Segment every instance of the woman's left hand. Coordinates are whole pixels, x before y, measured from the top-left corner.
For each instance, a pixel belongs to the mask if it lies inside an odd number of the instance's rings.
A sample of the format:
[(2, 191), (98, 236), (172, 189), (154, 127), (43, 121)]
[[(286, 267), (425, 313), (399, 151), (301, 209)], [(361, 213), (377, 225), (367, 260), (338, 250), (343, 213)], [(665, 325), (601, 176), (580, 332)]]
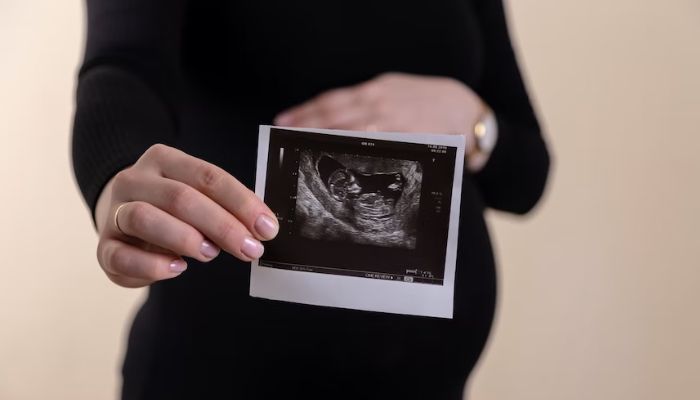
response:
[(385, 73), (373, 79), (355, 86), (330, 90), (302, 104), (287, 110), (275, 118), (275, 125), (302, 127), (372, 131), (418, 132), (459, 134), (466, 135), (468, 149), (473, 139), (471, 133), (476, 122), (485, 109), (484, 103), (471, 89), (459, 81), (451, 78), (415, 75), (400, 73)]

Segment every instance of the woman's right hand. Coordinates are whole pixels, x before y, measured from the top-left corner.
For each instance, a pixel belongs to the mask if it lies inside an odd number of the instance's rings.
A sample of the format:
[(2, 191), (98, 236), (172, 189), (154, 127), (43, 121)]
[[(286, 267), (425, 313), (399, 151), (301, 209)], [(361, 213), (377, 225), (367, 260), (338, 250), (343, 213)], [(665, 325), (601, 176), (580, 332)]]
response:
[(274, 238), (279, 230), (278, 222), (271, 210), (249, 189), (221, 168), (171, 147), (157, 144), (149, 148), (134, 165), (116, 174), (105, 187), (97, 202), (96, 219), (99, 236), (97, 255), (99, 263), (109, 278), (118, 285), (129, 287), (147, 286), (154, 281), (176, 277), (187, 268), (184, 255), (206, 263), (216, 257), (221, 249), (246, 262), (261, 257), (264, 249), (260, 241)]

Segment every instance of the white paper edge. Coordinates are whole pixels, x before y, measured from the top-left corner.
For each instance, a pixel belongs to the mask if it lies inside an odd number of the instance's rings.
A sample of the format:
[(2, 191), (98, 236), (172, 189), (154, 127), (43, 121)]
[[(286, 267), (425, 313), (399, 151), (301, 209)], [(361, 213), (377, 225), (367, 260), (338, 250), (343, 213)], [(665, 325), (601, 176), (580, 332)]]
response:
[[(305, 128), (273, 127), (275, 128), (342, 136), (346, 136), (411, 143), (443, 145), (457, 147), (453, 183), (444, 277), (443, 285), (425, 284), (308, 272), (295, 271), (259, 266), (257, 259), (252, 262), (250, 282), (250, 296), (306, 304), (411, 315), (453, 318), (454, 282), (457, 251), (461, 192), (464, 164), (465, 138), (460, 135), (410, 133), (346, 131)], [(262, 200), (265, 191), (270, 134), (270, 129), (274, 126), (260, 125), (259, 136), (255, 192)]]

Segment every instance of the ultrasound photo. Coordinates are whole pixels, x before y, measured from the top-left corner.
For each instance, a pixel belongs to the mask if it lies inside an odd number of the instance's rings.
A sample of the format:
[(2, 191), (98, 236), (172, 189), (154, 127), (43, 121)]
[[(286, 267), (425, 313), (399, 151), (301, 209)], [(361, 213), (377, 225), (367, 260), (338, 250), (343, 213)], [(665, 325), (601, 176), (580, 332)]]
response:
[(261, 258), (252, 262), (250, 281), (250, 296), (322, 306), (447, 318), (452, 318), (460, 203), (462, 180), (465, 140), (460, 135), (450, 135), (389, 132), (366, 132), (260, 126), (255, 191), (275, 214), (280, 224), (279, 234), (272, 240), (265, 242), (265, 252)]
[(420, 162), (414, 161), (375, 157), (353, 154), (333, 153), (303, 149), (300, 153), (295, 218), (300, 236), (311, 239), (337, 241), (348, 241), (361, 244), (412, 249), (416, 248), (416, 232), (423, 172)]

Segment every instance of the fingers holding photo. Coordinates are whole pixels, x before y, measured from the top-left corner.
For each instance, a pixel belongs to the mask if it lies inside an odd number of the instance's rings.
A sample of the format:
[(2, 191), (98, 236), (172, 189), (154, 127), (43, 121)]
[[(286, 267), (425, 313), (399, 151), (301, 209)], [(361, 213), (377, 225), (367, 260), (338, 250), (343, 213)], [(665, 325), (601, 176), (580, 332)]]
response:
[(111, 280), (123, 286), (136, 287), (147, 285), (154, 281), (176, 277), (186, 269), (185, 256), (204, 262), (212, 261), (223, 250), (244, 261), (251, 261), (260, 257), (265, 249), (260, 241), (275, 238), (280, 227), (273, 212), (250, 190), (223, 169), (171, 147), (159, 144), (150, 147), (135, 164), (117, 173), (106, 186), (98, 200), (96, 219), (100, 236), (98, 247), (98, 261)]
[(220, 248), (208, 240), (197, 230), (190, 225), (147, 202), (141, 201), (133, 201), (119, 205), (115, 214), (115, 224), (122, 234), (137, 238), (144, 242), (180, 255), (191, 257), (203, 262), (207, 262), (218, 256)]
[[(177, 149), (162, 145), (154, 145), (144, 154), (145, 164), (157, 164), (158, 175), (172, 181), (182, 183), (188, 187), (180, 185), (173, 194), (173, 201), (177, 202), (179, 197), (197, 197), (196, 192), (206, 197), (240, 221), (257, 240), (269, 240), (275, 237), (279, 228), (275, 214), (251, 190), (230, 174), (221, 168), (205, 161), (187, 154)], [(215, 208), (210, 203), (209, 208)]]

